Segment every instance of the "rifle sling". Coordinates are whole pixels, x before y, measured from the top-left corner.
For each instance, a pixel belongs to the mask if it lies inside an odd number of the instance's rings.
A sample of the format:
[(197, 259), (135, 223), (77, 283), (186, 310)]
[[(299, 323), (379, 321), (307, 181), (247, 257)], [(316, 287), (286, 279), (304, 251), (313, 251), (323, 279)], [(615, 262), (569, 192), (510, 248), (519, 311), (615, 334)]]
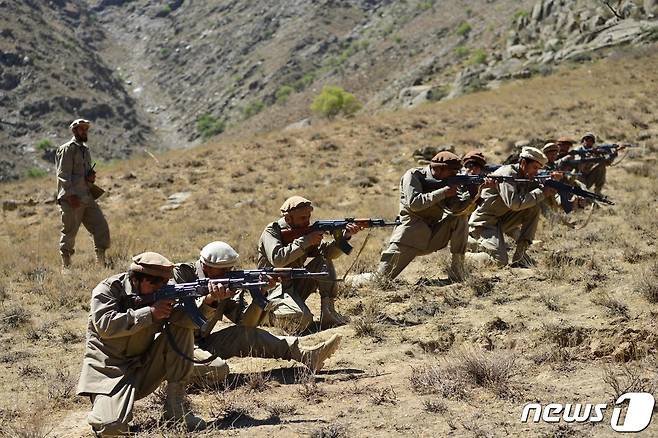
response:
[(208, 364), (215, 360), (219, 356), (213, 354), (209, 358), (201, 360), (197, 360), (192, 357), (187, 356), (178, 346), (175, 342), (169, 328), (170, 321), (165, 321), (163, 326), (163, 330), (165, 333), (168, 342), (176, 354), (188, 361), (192, 362), (196, 364)]

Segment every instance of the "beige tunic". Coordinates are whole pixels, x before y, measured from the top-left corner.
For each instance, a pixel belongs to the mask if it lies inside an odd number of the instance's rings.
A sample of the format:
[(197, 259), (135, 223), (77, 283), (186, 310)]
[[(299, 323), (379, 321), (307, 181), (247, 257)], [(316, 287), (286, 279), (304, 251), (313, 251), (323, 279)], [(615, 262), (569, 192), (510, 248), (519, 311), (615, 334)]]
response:
[(318, 246), (314, 246), (309, 243), (309, 235), (301, 236), (289, 244), (285, 244), (282, 239), (281, 230), (287, 229), (291, 228), (283, 218), (270, 224), (265, 229), (260, 237), (258, 249), (258, 267), (277, 267), (275, 268), (288, 267), (296, 268), (303, 267), (308, 258), (321, 255), (327, 259), (332, 260), (344, 254), (335, 241), (328, 242), (324, 241)]
[(82, 143), (78, 143), (74, 137), (70, 141), (62, 145), (57, 149), (55, 162), (56, 166), (57, 184), (57, 199), (59, 200), (70, 195), (77, 195), (84, 204), (91, 198), (88, 184), (86, 180), (87, 175), (91, 169), (91, 158), (89, 148)]
[[(122, 273), (108, 278), (99, 283), (92, 292), (91, 305), (87, 331), (86, 349), (77, 390), (78, 395), (109, 394), (129, 375), (136, 369), (143, 366), (146, 353), (153, 344), (156, 334), (161, 331), (162, 323), (153, 321), (150, 307), (135, 309), (127, 308), (127, 297), (136, 294), (132, 287), (127, 273)], [(181, 327), (195, 327), (182, 308), (175, 308), (170, 318), (171, 323)], [(206, 306), (202, 310), (205, 315), (212, 309)], [(181, 358), (180, 363), (184, 366), (185, 361)], [(185, 349), (181, 344), (180, 348)]]
[(472, 204), (472, 194), (466, 190), (460, 190), (457, 196), (446, 198), (445, 193), (451, 189), (447, 187), (428, 192), (423, 192), (422, 180), (433, 178), (430, 167), (409, 169), (402, 177), (400, 183), (400, 194), (399, 217), (401, 224), (395, 227), (390, 238), (390, 243), (399, 243), (423, 251), (428, 250), (435, 226), (440, 222), (450, 216), (458, 215)]
[[(544, 199), (543, 190), (539, 187), (537, 183), (527, 184), (518, 184), (506, 182), (501, 182), (492, 188), (487, 188), (482, 191), (482, 202), (471, 216), (468, 224), (472, 227), (495, 227), (500, 217), (511, 211), (520, 211), (538, 206)], [(520, 178), (519, 173), (519, 164), (507, 165), (501, 167), (491, 174), (495, 176), (508, 176)]]

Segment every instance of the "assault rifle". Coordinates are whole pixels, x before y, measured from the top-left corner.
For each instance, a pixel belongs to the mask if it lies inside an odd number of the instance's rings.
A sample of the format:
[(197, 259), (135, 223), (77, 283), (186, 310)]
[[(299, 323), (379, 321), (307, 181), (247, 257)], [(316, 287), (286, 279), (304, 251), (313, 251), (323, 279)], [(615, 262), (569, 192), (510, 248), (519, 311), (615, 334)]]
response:
[[(97, 199), (105, 193), (105, 191), (94, 183), (87, 181), (88, 186), (90, 190), (90, 194), (95, 201)], [(90, 178), (91, 176), (96, 174), (96, 171), (94, 169), (96, 165), (95, 161), (89, 170), (86, 175), (86, 178)]]
[(199, 279), (195, 282), (174, 284), (167, 284), (152, 294), (146, 295), (129, 296), (128, 307), (135, 309), (151, 305), (160, 300), (175, 300), (181, 302), (186, 312), (190, 318), (197, 326), (201, 327), (207, 322), (196, 305), (196, 298), (203, 297), (209, 293), (209, 283), (220, 284), (228, 290), (235, 291), (241, 289), (248, 290), (254, 302), (262, 309), (266, 308), (268, 301), (261, 291), (262, 287), (269, 285), (268, 281), (262, 280), (264, 275), (278, 278), (295, 279), (321, 277), (329, 276), (329, 272), (311, 272), (304, 268), (260, 268), (257, 269), (228, 271), (225, 278), (217, 279)]
[(165, 300), (173, 300), (182, 303), (184, 309), (190, 318), (199, 328), (203, 327), (206, 321), (196, 304), (196, 299), (204, 296), (209, 293), (209, 283), (222, 284), (226, 289), (234, 291), (240, 289), (247, 289), (250, 293), (253, 299), (263, 308), (267, 305), (267, 301), (261, 292), (261, 288), (269, 283), (268, 282), (244, 277), (240, 278), (236, 278), (211, 279), (200, 279), (194, 282), (175, 284), (167, 284), (152, 294), (143, 295), (127, 296), (127, 307), (136, 309), (152, 305), (158, 301)]
[(424, 192), (440, 189), (448, 186), (473, 185), (480, 185), (484, 183), (487, 178), (499, 182), (506, 182), (522, 184), (536, 184), (555, 189), (561, 198), (563, 208), (567, 214), (572, 210), (571, 202), (568, 202), (569, 195), (574, 195), (611, 205), (615, 204), (605, 196), (576, 187), (553, 179), (551, 174), (544, 173), (530, 179), (526, 178), (518, 178), (511, 176), (489, 175), (458, 175), (441, 180), (427, 178), (421, 181)]
[(346, 219), (328, 220), (318, 220), (307, 227), (285, 229), (281, 230), (282, 239), (285, 244), (291, 243), (296, 239), (305, 235), (318, 231), (329, 233), (333, 236), (341, 250), (346, 254), (350, 254), (353, 248), (346, 240), (342, 238), (342, 231), (345, 230), (348, 224), (355, 224), (365, 228), (395, 226), (402, 224), (398, 219), (392, 222), (388, 222), (380, 218), (344, 218)]
[(593, 163), (601, 163), (609, 161), (611, 157), (599, 156), (592, 156), (588, 157), (585, 157), (577, 159), (563, 160), (559, 162), (560, 166), (571, 167), (576, 167), (582, 164)]
[(597, 156), (602, 155), (616, 155), (618, 151), (627, 148), (636, 148), (640, 146), (636, 144), (602, 144), (595, 147), (590, 148), (586, 148), (582, 147), (572, 150), (567, 153), (569, 155), (581, 155), (579, 156), (593, 155)]

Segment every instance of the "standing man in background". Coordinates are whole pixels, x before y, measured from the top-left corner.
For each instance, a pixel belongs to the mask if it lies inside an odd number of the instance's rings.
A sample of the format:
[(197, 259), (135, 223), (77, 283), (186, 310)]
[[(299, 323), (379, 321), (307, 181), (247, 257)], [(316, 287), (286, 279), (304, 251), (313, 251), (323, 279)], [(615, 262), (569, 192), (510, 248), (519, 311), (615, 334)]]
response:
[(96, 200), (103, 193), (95, 184), (96, 174), (92, 167), (89, 149), (86, 145), (88, 138), (89, 121), (84, 119), (76, 119), (69, 126), (73, 134), (73, 138), (58, 148), (56, 153), (57, 201), (60, 207), (62, 223), (60, 243), (60, 251), (63, 269), (68, 269), (71, 265), (71, 258), (74, 253), (75, 239), (81, 223), (92, 234), (94, 241), (97, 263), (105, 264), (105, 253), (110, 245), (110, 234), (108, 224)]

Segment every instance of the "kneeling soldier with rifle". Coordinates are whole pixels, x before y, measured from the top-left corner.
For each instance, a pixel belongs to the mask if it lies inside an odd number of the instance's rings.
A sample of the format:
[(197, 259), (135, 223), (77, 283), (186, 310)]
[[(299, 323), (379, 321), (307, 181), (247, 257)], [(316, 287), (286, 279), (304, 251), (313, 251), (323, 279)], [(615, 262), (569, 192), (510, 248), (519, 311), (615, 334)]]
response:
[[(149, 305), (134, 308), (131, 304), (138, 297), (146, 297), (154, 294), (171, 278), (174, 265), (166, 257), (153, 252), (145, 252), (134, 257), (129, 271), (109, 277), (98, 284), (92, 293), (85, 354), (76, 394), (90, 396), (93, 407), (87, 418), (97, 436), (122, 436), (129, 432), (128, 424), (131, 420), (134, 402), (152, 393), (166, 379), (167, 383), (164, 419), (184, 423), (188, 430), (202, 430), (206, 422), (187, 411), (184, 405), (185, 385), (192, 371), (192, 363), (180, 355), (179, 351), (191, 356), (194, 346), (194, 325), (182, 308), (176, 305), (173, 299), (158, 300)], [(221, 290), (214, 290), (207, 297), (209, 301), (223, 297)], [(209, 315), (214, 310), (209, 306), (201, 306), (201, 312)]]
[[(516, 248), (511, 265), (518, 267), (529, 267), (533, 264), (526, 252), (533, 240), (537, 229), (541, 204), (546, 197), (555, 196), (556, 190), (548, 186), (540, 187), (540, 183), (532, 181), (543, 166), (547, 164), (547, 159), (543, 152), (535, 148), (527, 147), (522, 150), (518, 164), (504, 165), (491, 174), (492, 178), (501, 177), (495, 186), (484, 189), (482, 193), (482, 203), (472, 214), (469, 221), (471, 238), (477, 240), (480, 251), (489, 253), (499, 265), (507, 265), (508, 258), (504, 235), (515, 232), (520, 225), (520, 232), (516, 238)], [(515, 182), (517, 178), (521, 180), (532, 180)], [(562, 178), (556, 174), (555, 179)]]
[[(219, 285), (219, 299), (206, 303), (215, 309), (212, 316), (197, 334), (196, 342), (198, 346), (194, 352), (195, 359), (205, 363), (210, 362), (210, 366), (205, 366), (201, 363), (195, 364), (195, 376), (210, 374), (216, 378), (225, 377), (228, 373), (228, 368), (222, 360), (234, 357), (256, 357), (294, 360), (303, 363), (314, 371), (321, 369), (324, 361), (334, 353), (340, 344), (341, 336), (336, 334), (327, 341), (308, 348), (299, 347), (299, 338), (289, 337), (277, 337), (262, 329), (256, 327), (260, 321), (263, 310), (255, 299), (243, 316), (240, 300), (233, 300), (238, 292)], [(178, 264), (174, 269), (174, 278), (177, 283), (190, 283), (205, 279), (209, 280), (209, 287), (213, 284), (212, 280), (230, 278), (232, 273), (242, 275), (251, 271), (233, 271), (233, 267), (239, 258), (238, 253), (226, 242), (216, 241), (208, 244), (201, 250), (199, 260), (191, 264)], [(236, 324), (211, 333), (214, 326), (224, 316)], [(275, 276), (299, 276), (314, 277), (309, 273), (293, 274), (290, 270), (273, 272)], [(220, 358), (215, 360), (212, 356)]]
[[(275, 310), (267, 313), (264, 322), (271, 325), (283, 326), (294, 332), (299, 333), (306, 329), (313, 320), (313, 315), (304, 301), (316, 290), (320, 292), (321, 299), (321, 309), (320, 324), (323, 329), (345, 324), (345, 319), (337, 313), (334, 306), (337, 295), (336, 275), (332, 260), (350, 251), (351, 246), (346, 242), (363, 227), (357, 222), (342, 221), (339, 227), (333, 229), (334, 242), (323, 242), (323, 234), (330, 229), (309, 226), (313, 207), (311, 201), (300, 196), (292, 196), (285, 201), (280, 209), (282, 218), (266, 227), (260, 238), (258, 248), (258, 267), (304, 267), (312, 272), (326, 271), (330, 274), (327, 279), (318, 280), (314, 279), (285, 280), (269, 294), (268, 299), (273, 300), (278, 304)], [(306, 264), (308, 257), (312, 259)]]
[[(464, 255), (466, 250), (468, 234), (466, 216), (461, 215), (476, 201), (478, 191), (470, 188), (445, 183), (450, 177), (455, 177), (462, 167), (462, 161), (458, 156), (448, 151), (442, 151), (435, 155), (427, 167), (409, 169), (402, 177), (400, 183), (400, 218), (401, 224), (396, 227), (391, 235), (389, 247), (382, 253), (378, 274), (391, 279), (396, 278), (416, 256), (431, 254), (449, 245), (452, 256), (449, 276), (452, 281), (464, 281)], [(470, 153), (468, 162), (475, 170), (468, 170), (469, 175), (473, 172), (480, 173), (486, 164), (483, 154)]]

